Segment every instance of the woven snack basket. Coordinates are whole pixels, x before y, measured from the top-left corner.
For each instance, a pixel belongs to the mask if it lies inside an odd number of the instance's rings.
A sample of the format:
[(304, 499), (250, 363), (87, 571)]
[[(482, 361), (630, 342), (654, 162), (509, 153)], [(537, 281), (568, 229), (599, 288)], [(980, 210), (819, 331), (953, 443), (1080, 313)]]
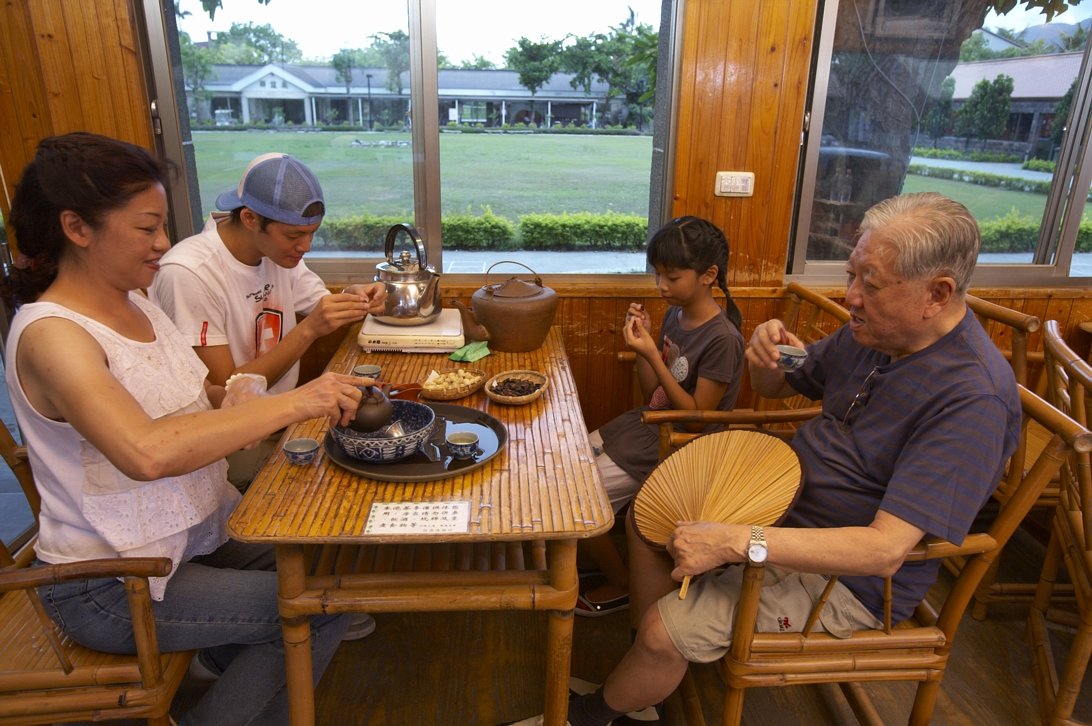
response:
[(440, 387), (430, 384), (427, 378), (423, 385), (420, 396), (433, 400), (456, 400), (470, 395), (481, 388), (486, 379), (486, 373), (480, 369), (451, 367), (435, 371), (441, 377), (448, 376), (452, 374), (465, 373), (471, 373), (473, 377), (453, 387)]
[[(507, 405), (521, 405), (529, 403), (539, 398), (547, 387), (548, 379), (544, 374), (531, 370), (513, 370), (497, 374), (486, 383), (484, 391), (489, 398), (495, 402)], [(529, 394), (521, 396), (509, 396), (495, 393), (493, 389), (500, 383), (509, 380), (527, 381), (539, 384), (539, 388)]]

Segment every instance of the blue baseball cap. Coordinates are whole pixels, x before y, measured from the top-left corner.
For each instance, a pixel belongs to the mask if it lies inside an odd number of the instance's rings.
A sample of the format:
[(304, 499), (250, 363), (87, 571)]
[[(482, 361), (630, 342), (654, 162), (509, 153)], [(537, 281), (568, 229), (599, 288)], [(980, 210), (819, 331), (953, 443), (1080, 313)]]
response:
[(262, 216), (284, 224), (305, 226), (321, 222), (323, 214), (304, 216), (304, 211), (315, 202), (324, 202), (323, 192), (317, 179), (310, 169), (296, 158), (282, 153), (268, 153), (255, 158), (245, 170), (237, 188), (223, 192), (216, 199), (216, 208), (223, 211), (231, 211), (245, 206)]

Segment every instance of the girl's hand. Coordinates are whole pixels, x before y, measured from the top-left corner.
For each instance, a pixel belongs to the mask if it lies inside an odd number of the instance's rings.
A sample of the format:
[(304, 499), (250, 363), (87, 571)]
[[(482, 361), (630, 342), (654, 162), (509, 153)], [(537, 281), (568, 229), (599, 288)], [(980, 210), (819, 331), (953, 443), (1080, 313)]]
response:
[(628, 317), (623, 329), (624, 339), (627, 347), (646, 359), (658, 356), (659, 352), (656, 341), (651, 334), (648, 328), (643, 325), (640, 317), (634, 316)]
[(651, 318), (641, 303), (632, 302), (629, 306), (626, 316), (626, 322), (627, 326), (634, 319), (639, 320), (645, 331), (651, 332)]

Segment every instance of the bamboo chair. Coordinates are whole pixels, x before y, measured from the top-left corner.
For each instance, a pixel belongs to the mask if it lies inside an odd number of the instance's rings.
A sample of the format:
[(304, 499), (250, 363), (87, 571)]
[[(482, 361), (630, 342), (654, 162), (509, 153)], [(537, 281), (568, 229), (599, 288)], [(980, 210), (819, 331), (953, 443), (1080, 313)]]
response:
[[(1061, 489), (1041, 575), (1029, 615), (1028, 634), (1031, 647), (1034, 680), (1038, 695), (1042, 723), (1054, 725), (1079, 723), (1071, 718), (1092, 653), (1092, 464), (1088, 452), (1072, 452), (1061, 468)], [(1088, 423), (1087, 397), (1092, 391), (1092, 367), (1071, 350), (1061, 336), (1057, 321), (1047, 321), (1044, 332), (1044, 349), (1047, 379), (1047, 396), (1054, 406), (1084, 424)], [(1047, 621), (1059, 621), (1064, 629), (1071, 628), (1075, 634), (1061, 672), (1057, 672)], [(1059, 599), (1059, 592), (1064, 587), (1067, 594), (1076, 594), (1076, 618), (1071, 609), (1056, 611), (1051, 608)], [(1070, 582), (1063, 584), (1058, 582), (1059, 571), (1063, 566)]]
[[(966, 302), (1011, 364), (1017, 383), (1029, 388), (1029, 362), (1033, 356), (1029, 352), (1029, 336), (1041, 328), (1040, 318), (967, 294)], [(998, 580), (1000, 557), (996, 557), (990, 571), (985, 574), (975, 595), (971, 613), (976, 620), (985, 620), (990, 603), (1030, 603), (1036, 587), (1034, 582), (1009, 582)], [(995, 492), (994, 499), (997, 504), (1003, 504), (1022, 480), (1026, 461), (1035, 459), (1050, 439), (1050, 434), (1033, 421), (1021, 436), (1020, 444), (1010, 460), (1006, 475)], [(1058, 501), (1058, 481), (1056, 477), (1045, 488), (1033, 505), (1032, 510), (1052, 511)], [(944, 561), (944, 565), (953, 575), (958, 575), (965, 558), (957, 556)]]
[[(860, 723), (880, 725), (886, 723), (869, 700), (861, 682), (915, 681), (919, 683), (908, 723), (927, 724), (933, 712), (957, 628), (981, 578), (1052, 476), (1072, 451), (1092, 451), (1092, 433), (1025, 388), (1020, 388), (1025, 427), (1034, 420), (1051, 432), (1052, 438), (1023, 477), (987, 533), (969, 534), (961, 545), (927, 537), (907, 558), (916, 560), (942, 558), (958, 553), (966, 557), (966, 564), (937, 611), (927, 602), (920, 603), (913, 617), (897, 625), (890, 620), (890, 602), (884, 624), (881, 629), (857, 631), (843, 640), (827, 634), (810, 632), (825, 602), (826, 594), (818, 601), (802, 633), (755, 633), (755, 624), (764, 567), (747, 564), (733, 631), (736, 635), (729, 653), (720, 662), (727, 686), (722, 715), (722, 725), (741, 723), (745, 691), (749, 688), (838, 682)], [(704, 726), (704, 719), (694, 684), (688, 673), (682, 685), (683, 707), (688, 726)]]
[[(787, 440), (791, 438), (799, 424), (821, 413), (821, 406), (801, 395), (780, 399), (768, 399), (756, 394), (753, 408), (728, 411), (706, 411), (658, 410), (642, 412), (642, 422), (659, 427), (659, 460), (663, 460), (668, 454), (700, 434), (677, 429), (676, 425), (720, 424), (728, 428), (755, 428)], [(806, 344), (819, 340), (849, 320), (849, 311), (836, 302), (793, 281), (787, 285), (781, 319), (785, 326)]]
[[(31, 539), (12, 551), (0, 542), (0, 690), (0, 724), (48, 724), (142, 718), (156, 726), (171, 725), (168, 708), (185, 675), (193, 652), (159, 653), (147, 577), (167, 575), (172, 565), (168, 558), (130, 558), (93, 560), (56, 565), (33, 565), (36, 525)], [(89, 650), (73, 642), (49, 620), (35, 588), (68, 580), (122, 576), (134, 622), (139, 624), (135, 632), (137, 656), (113, 655)], [(18, 446), (5, 426), (0, 425), (0, 452), (20, 482), (37, 523), (40, 505), (24, 447)]]

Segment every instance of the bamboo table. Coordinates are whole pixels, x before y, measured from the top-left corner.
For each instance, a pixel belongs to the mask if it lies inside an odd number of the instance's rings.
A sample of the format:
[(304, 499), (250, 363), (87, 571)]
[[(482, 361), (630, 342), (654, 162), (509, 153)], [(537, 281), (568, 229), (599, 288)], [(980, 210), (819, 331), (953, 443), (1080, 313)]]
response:
[[(545, 724), (559, 726), (565, 722), (574, 608), (578, 591), (576, 540), (603, 533), (613, 525), (613, 515), (599, 478), (560, 332), (553, 328), (541, 349), (526, 353), (494, 353), (473, 364), (453, 363), (446, 355), (361, 351), (356, 341), (359, 326), (353, 326), (326, 369), (346, 373), (359, 363), (379, 363), (385, 382), (420, 382), (432, 369), (467, 365), (485, 370), (489, 376), (510, 369), (532, 369), (546, 373), (550, 382), (541, 398), (523, 407), (502, 406), (489, 400), (481, 390), (462, 400), (444, 402), (484, 410), (504, 424), (508, 434), (507, 447), (478, 469), (450, 478), (422, 483), (381, 482), (356, 475), (331, 462), (322, 449), (310, 465), (290, 465), (279, 449), (258, 473), (229, 522), (229, 530), (237, 540), (276, 544), (291, 721), (295, 726), (314, 724), (314, 701), (308, 615), (323, 613), (527, 609), (548, 611)], [(364, 534), (364, 527), (374, 503), (468, 501), (471, 521), (467, 532), (418, 534)], [(284, 438), (310, 437), (323, 441), (329, 421), (315, 418), (289, 427)]]

